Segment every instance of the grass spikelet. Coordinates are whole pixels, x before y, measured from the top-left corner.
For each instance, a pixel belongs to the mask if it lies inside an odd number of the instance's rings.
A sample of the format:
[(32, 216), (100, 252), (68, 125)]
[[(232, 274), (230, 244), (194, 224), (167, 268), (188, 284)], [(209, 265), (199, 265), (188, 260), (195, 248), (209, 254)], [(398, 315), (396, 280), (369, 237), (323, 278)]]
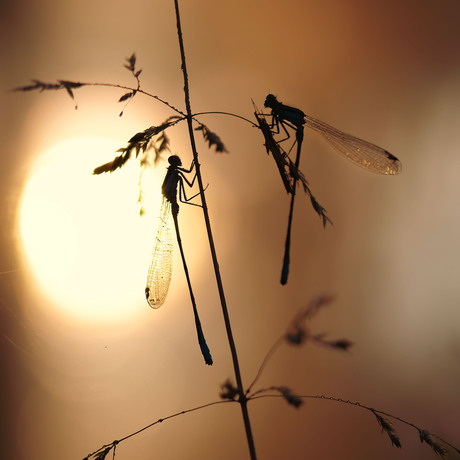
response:
[(275, 388), (281, 393), (281, 394), (286, 401), (291, 405), (296, 408), (298, 408), (303, 404), (303, 400), (298, 396), (292, 393), (292, 390), (287, 387), (283, 386)]
[(343, 339), (329, 340), (325, 338), (326, 334), (323, 333), (312, 336), (312, 339), (316, 342), (324, 346), (344, 351), (348, 351), (349, 349), (353, 344), (352, 342), (347, 339)]
[(399, 439), (393, 426), (389, 421), (378, 414), (374, 411), (373, 412), (377, 419), (379, 424), (384, 432), (386, 432), (389, 437), (392, 444), (396, 447), (401, 448), (401, 444)]
[[(130, 138), (126, 147), (118, 149), (117, 152), (122, 152), (122, 154), (116, 157), (111, 161), (97, 167), (93, 170), (93, 174), (97, 175), (103, 173), (112, 172), (121, 167), (126, 163), (131, 156), (132, 152), (135, 152), (136, 159), (142, 151), (144, 154), (148, 148), (154, 149), (155, 155), (154, 164), (156, 164), (161, 154), (162, 153), (169, 149), (169, 139), (164, 132), (168, 128), (174, 125), (178, 120), (166, 121), (158, 126), (152, 126), (141, 132), (139, 132)], [(153, 140), (154, 136), (158, 136), (159, 145), (158, 148)], [(143, 159), (141, 163), (147, 160)]]
[(114, 443), (98, 451), (89, 455), (82, 460), (105, 460), (112, 449), (113, 447), (113, 458), (115, 457), (115, 453), (116, 443)]
[(221, 391), (219, 395), (222, 399), (229, 400), (237, 400), (238, 394), (238, 390), (232, 383), (228, 378), (221, 387)]
[(195, 128), (195, 131), (201, 131), (204, 138), (206, 142), (208, 142), (210, 148), (214, 147), (217, 154), (218, 153), (228, 153), (227, 149), (218, 135), (210, 130), (206, 125), (202, 124), (199, 127)]
[(419, 436), (422, 443), (424, 442), (428, 444), (434, 451), (434, 452), (444, 458), (447, 453), (446, 449), (444, 449), (441, 445), (437, 443), (431, 438), (430, 433), (425, 430), (419, 430)]
[(288, 343), (295, 345), (299, 345), (303, 343), (312, 336), (305, 324), (306, 321), (316, 315), (319, 309), (331, 302), (335, 297), (328, 295), (323, 295), (315, 298), (307, 304), (307, 306), (300, 310), (292, 320), (285, 334), (285, 338)]
[[(15, 88), (13, 91), (23, 92), (27, 92), (37, 90), (41, 92), (49, 90), (58, 90), (65, 89), (67, 93), (71, 98), (73, 100), (75, 100), (73, 90), (80, 87), (85, 86), (85, 83), (74, 82), (65, 80), (58, 80), (58, 83), (48, 83), (37, 80), (32, 80), (34, 84)], [(75, 109), (79, 108), (75, 104)]]

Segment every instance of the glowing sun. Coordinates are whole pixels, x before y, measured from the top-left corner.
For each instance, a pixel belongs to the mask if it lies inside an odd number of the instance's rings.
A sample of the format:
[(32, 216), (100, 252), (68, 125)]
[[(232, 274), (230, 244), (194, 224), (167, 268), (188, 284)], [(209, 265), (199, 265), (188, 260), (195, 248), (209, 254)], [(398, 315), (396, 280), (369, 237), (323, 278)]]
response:
[[(31, 167), (29, 177), (25, 185), (19, 211), (19, 229), (23, 252), (31, 272), (46, 299), (66, 314), (84, 320), (118, 321), (137, 314), (147, 307), (143, 295), (147, 270), (156, 222), (150, 217), (140, 218), (136, 203), (138, 196), (139, 167), (137, 162), (131, 161), (121, 170), (114, 173), (97, 176), (92, 175), (93, 168), (113, 158), (117, 145), (109, 140), (97, 138), (71, 139), (56, 145), (37, 159)], [(158, 189), (158, 184), (154, 179), (149, 182)]]

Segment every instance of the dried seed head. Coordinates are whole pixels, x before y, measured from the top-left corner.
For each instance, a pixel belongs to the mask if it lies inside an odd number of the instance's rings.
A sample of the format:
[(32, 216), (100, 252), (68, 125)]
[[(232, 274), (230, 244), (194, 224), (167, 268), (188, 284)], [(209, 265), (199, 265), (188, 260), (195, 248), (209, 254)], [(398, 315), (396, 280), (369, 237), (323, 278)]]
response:
[(378, 414), (374, 411), (373, 412), (382, 428), (382, 431), (385, 431), (389, 437), (392, 444), (396, 447), (401, 448), (401, 444), (399, 439), (393, 426), (390, 421), (384, 418)]
[(238, 396), (238, 390), (232, 383), (228, 378), (221, 387), (220, 397), (223, 399), (232, 400), (236, 400)]
[(434, 441), (433, 440), (430, 435), (426, 430), (419, 430), (419, 433), (420, 439), (422, 443), (424, 442), (428, 444), (434, 451), (434, 452), (442, 457), (444, 457), (447, 453), (446, 449), (445, 449), (439, 444)]
[(298, 396), (292, 393), (292, 392), (289, 388), (282, 386), (277, 388), (277, 389), (282, 395), (287, 402), (291, 405), (297, 408), (301, 406), (303, 404), (303, 400)]

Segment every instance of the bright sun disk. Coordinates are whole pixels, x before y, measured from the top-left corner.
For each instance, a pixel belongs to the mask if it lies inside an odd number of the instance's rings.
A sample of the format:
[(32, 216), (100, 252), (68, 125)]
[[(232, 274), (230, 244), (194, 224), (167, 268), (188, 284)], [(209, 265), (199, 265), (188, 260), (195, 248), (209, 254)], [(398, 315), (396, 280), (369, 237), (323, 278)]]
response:
[[(110, 174), (95, 176), (91, 174), (94, 167), (111, 160), (118, 145), (110, 140), (98, 138), (83, 138), (64, 141), (53, 147), (35, 161), (24, 189), (19, 212), (19, 227), (24, 255), (36, 281), (47, 300), (67, 315), (85, 320), (122, 320), (145, 309), (143, 294), (146, 274), (156, 223), (151, 214), (141, 219), (136, 203), (138, 196), (139, 167), (137, 161), (128, 162), (122, 169)], [(158, 189), (154, 195), (158, 197), (159, 183), (149, 177), (151, 184)]]

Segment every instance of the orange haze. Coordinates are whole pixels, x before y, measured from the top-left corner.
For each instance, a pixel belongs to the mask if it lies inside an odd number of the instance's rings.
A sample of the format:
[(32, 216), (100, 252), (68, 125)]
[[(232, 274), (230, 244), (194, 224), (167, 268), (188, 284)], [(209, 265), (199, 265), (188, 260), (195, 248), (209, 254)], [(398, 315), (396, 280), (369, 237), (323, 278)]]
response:
[[(401, 417), (460, 446), (460, 382), (460, 161), (458, 133), (460, 122), (460, 2), (361, 0), (218, 1), (182, 1), (182, 20), (194, 112), (225, 111), (253, 119), (251, 97), (260, 109), (268, 93), (338, 128), (386, 148), (401, 159), (404, 171), (396, 177), (377, 176), (344, 161), (322, 138), (306, 130), (300, 169), (335, 225), (324, 230), (304, 193), (298, 193), (294, 215), (290, 278), (286, 287), (279, 284), (289, 202), (272, 158), (266, 155), (261, 133), (240, 119), (208, 114), (200, 119), (222, 138), (230, 154), (214, 154), (196, 134), (217, 251), (245, 385), (249, 385), (266, 353), (299, 308), (320, 293), (336, 294), (336, 300), (311, 322), (312, 330), (355, 342), (350, 353), (339, 353), (310, 344), (302, 348), (283, 347), (273, 356), (258, 384), (262, 388), (282, 384), (301, 394), (323, 394), (358, 402)], [(234, 376), (200, 210), (191, 206), (180, 208), (183, 241), (203, 327), (216, 364), (205, 367), (199, 352), (185, 280), (177, 254), (168, 300), (157, 312), (148, 307), (143, 292), (166, 161), (148, 175), (147, 216), (140, 220), (137, 205), (139, 175), (136, 162), (105, 177), (90, 176), (92, 168), (113, 158), (133, 134), (160, 123), (175, 113), (155, 100), (137, 94), (119, 118), (123, 90), (99, 87), (77, 88), (73, 102), (65, 92), (17, 93), (7, 91), (34, 78), (47, 82), (59, 80), (137, 84), (122, 63), (135, 51), (143, 89), (183, 108), (183, 85), (172, 1), (4, 1), (1, 7), (1, 191), (0, 336), (2, 366), (1, 457), (16, 460), (81, 459), (96, 449), (171, 414), (219, 399), (220, 384)], [(418, 432), (395, 422), (403, 447), (395, 449), (370, 412), (324, 400), (308, 400), (297, 410), (278, 399), (261, 399), (249, 405), (258, 459), (434, 459), (435, 454), (418, 440)], [(193, 412), (162, 423), (118, 445), (116, 459), (249, 459), (239, 407), (228, 403)], [(46, 154), (59, 148), (53, 173), (41, 177), (40, 187), (32, 190), (26, 224), (22, 206), (24, 193)], [(170, 129), (171, 146), (187, 166), (192, 159), (184, 123)]]

